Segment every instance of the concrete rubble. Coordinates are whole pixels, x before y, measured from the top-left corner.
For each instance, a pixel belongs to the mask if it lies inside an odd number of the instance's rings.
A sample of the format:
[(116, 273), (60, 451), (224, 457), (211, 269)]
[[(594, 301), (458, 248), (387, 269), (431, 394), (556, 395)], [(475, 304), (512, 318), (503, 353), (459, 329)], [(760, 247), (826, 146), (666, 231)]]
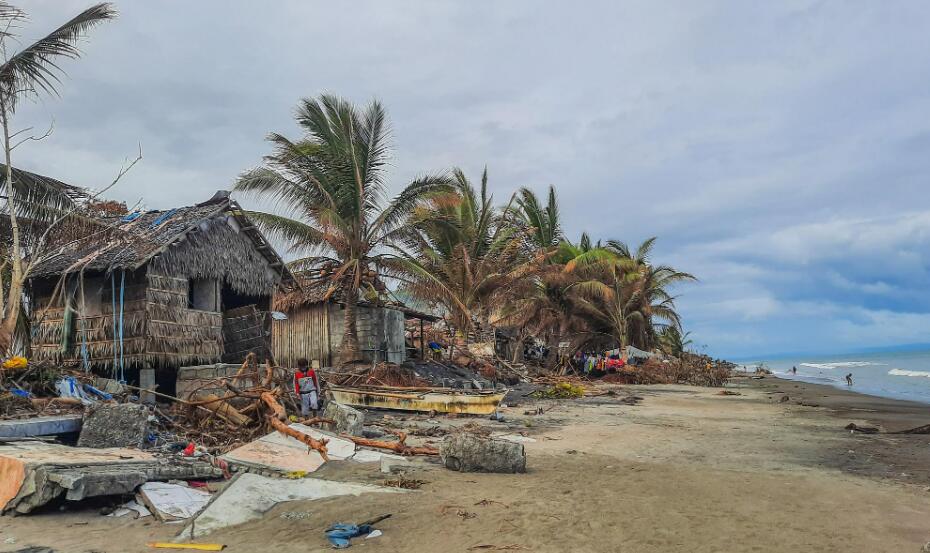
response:
[(446, 436), (440, 444), (439, 450), (441, 459), (445, 467), (451, 470), (463, 472), (518, 473), (526, 472), (526, 456), (523, 444), (501, 439), (490, 438), (467, 432), (458, 432)]
[(96, 496), (130, 494), (147, 481), (165, 481), (175, 479), (221, 478), (223, 472), (202, 461), (172, 461), (161, 459), (142, 451), (120, 448), (95, 449), (74, 447), (33, 441), (0, 446), (0, 512), (27, 513), (61, 496), (70, 502)]
[(56, 416), (42, 416), (20, 419), (4, 420), (0, 421), (0, 440), (7, 438), (18, 438), (59, 435), (80, 432), (84, 418), (80, 415), (58, 415)]
[(142, 405), (130, 403), (115, 404), (99, 403), (86, 407), (84, 417), (83, 426), (77, 443), (78, 447), (100, 448), (117, 447), (143, 447), (149, 431), (149, 413), (148, 408)]
[(343, 433), (355, 436), (363, 436), (365, 417), (364, 412), (354, 408), (333, 401), (329, 401), (325, 408), (323, 418), (334, 421), (335, 425), (326, 423), (326, 429), (339, 434)]

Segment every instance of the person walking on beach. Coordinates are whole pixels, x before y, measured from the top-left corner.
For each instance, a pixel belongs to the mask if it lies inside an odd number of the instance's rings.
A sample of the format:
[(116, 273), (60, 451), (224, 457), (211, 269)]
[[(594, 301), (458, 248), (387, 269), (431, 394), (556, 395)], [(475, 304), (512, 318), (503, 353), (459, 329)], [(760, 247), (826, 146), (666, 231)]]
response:
[(848, 386), (852, 386), (853, 383), (852, 378), (852, 373), (848, 373), (845, 378)]
[(310, 368), (308, 360), (304, 358), (297, 359), (298, 367), (294, 377), (295, 391), (301, 399), (301, 414), (305, 417), (309, 416), (312, 410), (313, 416), (317, 416), (317, 412), (319, 408), (318, 401), (319, 382), (316, 374), (314, 370)]

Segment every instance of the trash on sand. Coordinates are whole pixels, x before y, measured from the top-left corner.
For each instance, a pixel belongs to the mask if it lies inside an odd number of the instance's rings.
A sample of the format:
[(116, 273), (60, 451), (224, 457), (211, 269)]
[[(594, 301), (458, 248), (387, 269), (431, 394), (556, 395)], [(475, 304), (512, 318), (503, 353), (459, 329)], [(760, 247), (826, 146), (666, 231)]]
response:
[(717, 395), (726, 396), (738, 396), (743, 395), (739, 392), (738, 392), (730, 390), (722, 390), (718, 392), (717, 391)]
[(312, 478), (297, 480), (288, 480), (263, 476), (251, 473), (240, 473), (198, 514), (194, 517), (179, 535), (186, 539), (192, 539), (206, 535), (215, 530), (261, 518), (278, 503), (290, 501), (315, 500), (331, 497), (350, 495), (356, 496), (366, 493), (406, 493), (403, 490), (357, 483), (331, 481)]
[(476, 518), (478, 514), (471, 512), (467, 511), (464, 507), (457, 505), (444, 505), (439, 508), (440, 515), (446, 515), (453, 512), (464, 520)]
[(135, 500), (130, 500), (112, 512), (106, 515), (109, 517), (121, 517), (133, 512), (137, 513), (137, 518), (141, 518), (153, 515), (145, 506), (140, 504)]
[(342, 549), (350, 547), (352, 538), (374, 533), (373, 525), (386, 519), (392, 516), (391, 514), (385, 514), (357, 525), (356, 524), (336, 523), (330, 526), (325, 532), (327, 538), (334, 548), (338, 549)]
[(181, 543), (159, 542), (151, 542), (146, 545), (152, 548), (189, 550), (210, 551), (221, 551), (225, 548), (225, 544), (205, 543)]
[(278, 517), (287, 520), (302, 520), (310, 518), (312, 515), (312, 513), (304, 511), (287, 511), (283, 513)]
[(385, 480), (381, 483), (387, 487), (392, 487), (404, 489), (419, 489), (427, 482), (423, 480), (413, 479), (409, 479), (401, 475), (398, 479), (390, 480)]
[(366, 536), (365, 539), (370, 539), (379, 537), (383, 535), (383, 531), (376, 529)]
[(210, 500), (212, 494), (202, 490), (181, 485), (161, 482), (147, 482), (140, 487), (139, 494), (144, 502), (154, 513), (159, 520), (165, 521), (184, 520), (194, 516), (203, 509)]

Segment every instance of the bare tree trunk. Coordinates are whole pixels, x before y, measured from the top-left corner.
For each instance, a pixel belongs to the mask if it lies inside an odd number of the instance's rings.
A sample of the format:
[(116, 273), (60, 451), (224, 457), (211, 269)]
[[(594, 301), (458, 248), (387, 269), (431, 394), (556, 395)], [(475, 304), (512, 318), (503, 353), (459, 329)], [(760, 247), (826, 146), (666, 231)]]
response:
[(344, 330), (340, 354), (340, 359), (341, 363), (346, 363), (360, 359), (360, 348), (357, 330), (357, 305), (358, 295), (357, 290), (351, 289), (345, 291), (345, 306), (343, 326)]
[(15, 195), (13, 187), (10, 134), (6, 98), (0, 97), (0, 123), (2, 123), (6, 168), (5, 175), (7, 194), (7, 205), (12, 228), (11, 277), (8, 299), (5, 305), (6, 310), (3, 314), (3, 319), (0, 325), (0, 352), (9, 351), (13, 343), (13, 339), (20, 311), (24, 278), (21, 253), (20, 232), (15, 209)]

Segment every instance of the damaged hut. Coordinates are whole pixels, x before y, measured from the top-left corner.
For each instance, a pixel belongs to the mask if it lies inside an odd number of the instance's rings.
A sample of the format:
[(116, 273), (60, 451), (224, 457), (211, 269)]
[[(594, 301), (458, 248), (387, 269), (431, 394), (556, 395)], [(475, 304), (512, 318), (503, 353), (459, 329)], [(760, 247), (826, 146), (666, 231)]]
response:
[[(337, 361), (344, 332), (344, 303), (337, 297), (326, 298), (326, 288), (318, 285), (307, 285), (279, 291), (274, 300), (274, 310), (285, 314), (287, 318), (273, 321), (272, 338), (272, 348), (277, 362), (285, 366), (296, 366), (296, 359), (307, 358), (314, 366), (321, 367), (331, 366)], [(407, 339), (405, 324), (411, 322), (419, 325), (422, 333), (423, 321), (438, 321), (438, 317), (411, 309), (403, 305), (359, 300), (357, 310), (357, 329), (362, 359), (369, 361), (386, 361), (392, 363), (402, 363), (409, 357), (425, 357), (423, 342), (418, 343), (419, 348), (412, 348), (413, 344)]]
[(31, 273), (30, 290), (33, 358), (78, 366), (148, 387), (157, 383), (160, 390), (173, 390), (177, 368), (186, 365), (241, 362), (250, 351), (263, 358), (270, 354), (270, 310), (273, 294), (283, 279), (292, 279), (280, 257), (224, 190), (208, 201), (194, 206), (105, 217), (103, 227), (48, 256)]

